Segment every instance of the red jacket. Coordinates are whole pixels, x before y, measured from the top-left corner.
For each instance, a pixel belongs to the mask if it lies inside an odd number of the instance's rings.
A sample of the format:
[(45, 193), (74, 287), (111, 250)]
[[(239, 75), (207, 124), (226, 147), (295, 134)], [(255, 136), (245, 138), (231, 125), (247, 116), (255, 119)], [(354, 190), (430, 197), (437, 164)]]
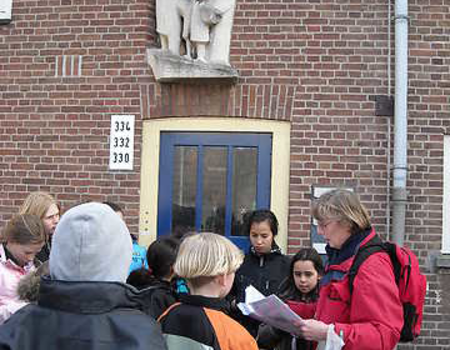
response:
[[(348, 350), (362, 349), (367, 350), (392, 350), (398, 342), (403, 322), (403, 311), (394, 277), (392, 264), (388, 255), (382, 251), (372, 255), (362, 264), (355, 278), (353, 292), (350, 296), (348, 277), (346, 273), (350, 268), (353, 261), (354, 255), (337, 265), (331, 265), (327, 267), (326, 274), (335, 273), (336, 278), (321, 287), (315, 318), (328, 324), (333, 323), (337, 334), (342, 334), (345, 344), (343, 349)], [(376, 234), (374, 230), (361, 242), (361, 247)]]

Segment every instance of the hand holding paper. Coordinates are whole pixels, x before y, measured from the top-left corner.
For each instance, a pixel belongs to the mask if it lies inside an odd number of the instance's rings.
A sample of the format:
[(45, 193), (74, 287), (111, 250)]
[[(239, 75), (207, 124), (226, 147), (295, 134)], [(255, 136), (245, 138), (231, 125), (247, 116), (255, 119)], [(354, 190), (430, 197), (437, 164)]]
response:
[(303, 324), (304, 320), (296, 314), (282, 301), (276, 295), (270, 295), (269, 297), (265, 297), (257, 290), (252, 285), (246, 288), (245, 295), (246, 293), (245, 303), (239, 303), (238, 306), (242, 313), (264, 323), (285, 331), (291, 334), (298, 335), (299, 333), (299, 326)]

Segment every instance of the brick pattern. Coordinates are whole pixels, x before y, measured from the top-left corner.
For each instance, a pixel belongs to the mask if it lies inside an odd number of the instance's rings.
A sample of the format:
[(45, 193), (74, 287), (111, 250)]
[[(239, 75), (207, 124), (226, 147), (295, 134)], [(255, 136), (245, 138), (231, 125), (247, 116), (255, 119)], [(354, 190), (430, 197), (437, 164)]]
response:
[(166, 117), (218, 116), (224, 116), (254, 118), (262, 118), (277, 120), (290, 120), (292, 112), (296, 86), (276, 85), (249, 85), (239, 84), (235, 86), (221, 85), (203, 85), (169, 84), (157, 85), (144, 83), (141, 87), (141, 114), (144, 119)]
[[(410, 243), (416, 250), (422, 262), (426, 262), (430, 252), (438, 252), (441, 248), (442, 225), (443, 171), (443, 135), (450, 132), (450, 21), (450, 1), (415, 1), (410, 4), (411, 19), (410, 17), (409, 93), (408, 150), (409, 176), (407, 185), (409, 190), (407, 224)], [(421, 349), (445, 349), (450, 347), (450, 335), (449, 316), (450, 294), (444, 291), (448, 290), (449, 275), (428, 275), (429, 291), (425, 310), (426, 314), (421, 338), (418, 342)]]
[[(289, 231), (289, 251), (293, 253), (300, 247), (309, 244), (310, 217), (309, 212), (311, 186), (316, 184), (354, 187), (370, 210), (377, 231), (386, 235), (389, 193), (387, 187), (392, 170), (388, 165), (388, 158), (393, 152), (393, 121), (385, 117), (376, 117), (374, 111), (375, 96), (394, 94), (394, 56), (388, 63), (388, 3), (394, 13), (394, 3), (378, 0), (370, 2), (258, 1), (238, 1), (232, 49), (232, 61), (239, 65), (239, 72), (245, 82), (261, 84), (278, 79), (297, 86), (292, 117)], [(408, 1), (410, 18), (409, 37), (410, 56), (409, 60), (408, 163), (408, 199), (406, 229), (406, 244), (416, 250), (425, 271), (429, 265), (429, 251), (439, 251), (442, 233), (442, 135), (450, 131), (449, 77), (450, 57), (449, 35), (450, 3), (444, 0)], [(448, 309), (443, 308), (450, 303), (449, 295), (441, 292), (445, 285), (443, 275), (429, 275), (429, 288), (424, 326), (421, 338), (413, 345), (402, 345), (398, 348), (443, 349), (450, 346)], [(391, 50), (394, 55), (394, 26), (391, 26)], [(388, 66), (391, 62), (391, 80), (389, 85)]]
[[(86, 200), (109, 200), (118, 202), (125, 206), (128, 223), (133, 231), (137, 230), (139, 207), (141, 126), (139, 83), (151, 80), (151, 73), (145, 63), (145, 45), (155, 37), (148, 29), (154, 27), (154, 4), (141, 0), (125, 3), (114, 1), (33, 1), (13, 0), (13, 21), (8, 25), (0, 27), (0, 174), (1, 182), (0, 217), (1, 227), (11, 217), (28, 193), (39, 189), (54, 193), (64, 209)], [(113, 114), (133, 114), (137, 116), (135, 143), (135, 169), (131, 172), (108, 171), (110, 116)]]
[[(65, 208), (87, 199), (118, 201), (124, 205), (132, 231), (137, 229), (139, 207), (141, 119), (176, 116), (219, 116), (289, 120), (291, 124), (291, 161), (289, 231), (289, 252), (294, 252), (301, 246), (309, 244), (309, 205), (312, 184), (353, 186), (370, 209), (376, 229), (384, 235), (387, 230), (389, 168), (388, 163), (393, 151), (393, 120), (375, 116), (375, 96), (394, 94), (394, 56), (388, 61), (389, 46), (388, 37), (388, 3), (394, 16), (394, 3), (386, 0), (361, 1), (355, 0), (330, 1), (238, 0), (231, 44), (231, 62), (241, 75), (236, 86), (156, 85), (151, 71), (145, 62), (145, 48), (159, 46), (155, 28), (155, 1), (81, 0), (14, 0), (13, 23), (0, 26), (0, 202), (0, 228), (11, 217), (28, 192), (39, 189), (54, 192)], [(450, 0), (409, 0), (409, 54), (408, 139), (408, 199), (406, 229), (406, 242), (418, 255), (425, 271), (429, 271), (429, 252), (439, 251), (442, 232), (442, 178), (443, 134), (450, 133)], [(449, 294), (445, 292), (445, 275), (428, 273), (429, 287), (422, 337), (412, 345), (400, 345), (400, 349), (447, 349), (450, 345)], [(135, 170), (131, 172), (108, 172), (109, 124), (110, 114), (136, 114)], [(392, 25), (390, 48), (394, 55), (394, 29)], [(388, 71), (389, 63), (392, 74), (389, 81)]]

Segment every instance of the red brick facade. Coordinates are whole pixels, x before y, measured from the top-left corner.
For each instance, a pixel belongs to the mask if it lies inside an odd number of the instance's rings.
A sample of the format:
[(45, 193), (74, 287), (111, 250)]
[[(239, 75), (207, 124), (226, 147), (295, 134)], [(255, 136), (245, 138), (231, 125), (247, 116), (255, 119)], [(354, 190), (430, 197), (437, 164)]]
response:
[[(346, 185), (356, 188), (371, 211), (373, 221), (379, 232), (386, 234), (389, 177), (388, 156), (392, 153), (393, 139), (388, 137), (393, 128), (393, 117), (375, 116), (376, 95), (394, 95), (394, 27), (388, 16), (388, 0), (307, 1), (303, 0), (237, 0), (231, 47), (231, 63), (240, 75), (237, 85), (188, 85), (156, 83), (145, 56), (146, 47), (157, 47), (154, 1), (86, 0), (13, 0), (12, 22), (0, 27), (0, 228), (9, 219), (29, 192), (37, 190), (50, 191), (66, 207), (85, 200), (110, 200), (124, 204), (132, 231), (138, 229), (142, 124), (143, 119), (177, 116), (216, 116), (285, 120), (291, 123), (291, 162), (289, 220), (289, 252), (309, 243), (310, 218), (309, 213), (311, 185)], [(409, 5), (408, 162), (406, 244), (416, 250), (425, 271), (430, 271), (430, 253), (441, 250), (443, 182), (443, 135), (450, 132), (450, 0), (410, 0)], [(450, 347), (450, 303), (448, 274), (429, 273), (429, 288), (423, 334), (416, 344), (400, 348), (443, 349)], [(136, 114), (135, 168), (131, 171), (108, 171), (110, 118), (112, 114)], [(391, 54), (391, 82), (388, 67), (390, 50)], [(389, 50), (388, 25), (392, 24)]]

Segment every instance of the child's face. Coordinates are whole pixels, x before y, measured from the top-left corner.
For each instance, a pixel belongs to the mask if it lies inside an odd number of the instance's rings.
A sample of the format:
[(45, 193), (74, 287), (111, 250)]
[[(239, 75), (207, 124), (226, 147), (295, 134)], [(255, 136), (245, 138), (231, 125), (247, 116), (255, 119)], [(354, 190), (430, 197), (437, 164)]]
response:
[(274, 237), (269, 224), (268, 220), (261, 222), (255, 222), (251, 225), (250, 230), (249, 238), (252, 245), (255, 249), (256, 253), (260, 255), (269, 253), (271, 250)]
[(60, 214), (58, 206), (55, 204), (51, 204), (45, 213), (42, 219), (43, 225), (44, 225), (44, 229), (47, 235), (50, 236), (54, 233), (55, 230), (60, 218)]
[(313, 290), (316, 286), (319, 280), (319, 275), (317, 271), (314, 266), (313, 262), (309, 260), (299, 260), (294, 263), (293, 270), (293, 276), (296, 288), (303, 294), (307, 294)]
[(235, 276), (235, 274), (234, 272), (229, 274), (223, 275), (224, 280), (223, 287), (223, 288), (219, 296), (221, 298), (222, 298), (226, 297), (229, 293), (233, 285)]
[(45, 242), (39, 243), (20, 244), (15, 242), (8, 242), (6, 246), (9, 251), (17, 261), (20, 266), (24, 266), (29, 263), (33, 261), (36, 255), (36, 254), (40, 252)]

